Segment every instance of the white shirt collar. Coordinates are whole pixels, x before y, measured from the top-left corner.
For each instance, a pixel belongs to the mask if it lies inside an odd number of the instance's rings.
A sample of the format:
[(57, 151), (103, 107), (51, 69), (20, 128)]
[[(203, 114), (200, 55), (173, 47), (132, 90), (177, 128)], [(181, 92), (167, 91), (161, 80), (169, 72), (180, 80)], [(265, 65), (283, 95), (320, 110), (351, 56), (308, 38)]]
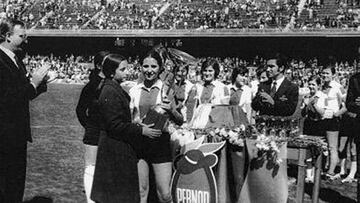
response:
[(241, 89), (243, 92), (246, 85), (244, 85), (240, 88), (235, 85), (236, 84), (232, 84), (230, 85), (229, 86), (230, 91), (232, 89), (234, 89), (236, 91), (239, 89)]
[(282, 76), (282, 77), (276, 80), (275, 79), (276, 85), (276, 90), (278, 90), (283, 81), (284, 81), (285, 77), (286, 76)]
[(163, 85), (163, 82), (159, 79), (149, 88), (147, 88), (144, 83), (145, 82), (143, 82), (139, 84), (140, 88), (148, 90), (151, 90), (153, 88), (158, 88), (160, 91)]
[(9, 58), (15, 63), (16, 67), (17, 65), (15, 58), (15, 53), (10, 50), (9, 49), (4, 47), (5, 46), (0, 45), (0, 49), (8, 56), (9, 56)]

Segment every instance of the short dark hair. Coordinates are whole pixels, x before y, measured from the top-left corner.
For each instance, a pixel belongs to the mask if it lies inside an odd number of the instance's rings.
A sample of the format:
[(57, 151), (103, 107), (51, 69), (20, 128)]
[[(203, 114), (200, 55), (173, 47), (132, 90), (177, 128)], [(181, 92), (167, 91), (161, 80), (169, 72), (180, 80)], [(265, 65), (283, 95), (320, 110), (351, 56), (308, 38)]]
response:
[(17, 25), (19, 25), (21, 27), (25, 27), (25, 25), (22, 21), (15, 19), (3, 19), (1, 20), (0, 21), (0, 43), (4, 42), (8, 33), (12, 33), (14, 31), (14, 27)]
[(103, 67), (103, 72), (105, 76), (105, 78), (112, 79), (112, 78), (115, 73), (115, 72), (119, 65), (122, 61), (126, 60), (127, 59), (123, 56), (118, 54), (109, 54), (104, 58)]
[(207, 59), (202, 63), (201, 70), (201, 75), (205, 70), (206, 68), (211, 66), (211, 68), (212, 66), (215, 72), (214, 78), (216, 79), (218, 76), (220, 72), (220, 65), (218, 61), (216, 59), (210, 58), (211, 59)]
[(282, 73), (284, 73), (284, 71), (288, 68), (288, 64), (287, 60), (285, 56), (279, 53), (277, 53), (272, 56), (267, 59), (270, 60), (274, 59), (275, 60), (277, 65), (279, 68), (283, 67)]
[(239, 75), (244, 75), (248, 73), (250, 71), (245, 67), (237, 67), (235, 68), (234, 68), (232, 72), (231, 79), (232, 84), (234, 84), (238, 75), (241, 74)]

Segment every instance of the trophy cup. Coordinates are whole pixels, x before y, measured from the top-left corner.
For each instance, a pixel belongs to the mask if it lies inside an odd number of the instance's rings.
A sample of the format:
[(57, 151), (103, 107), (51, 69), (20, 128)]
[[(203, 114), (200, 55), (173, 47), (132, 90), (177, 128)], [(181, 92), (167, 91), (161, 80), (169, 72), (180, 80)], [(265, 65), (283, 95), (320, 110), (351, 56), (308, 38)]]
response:
[[(177, 49), (173, 48), (166, 47), (161, 44), (154, 47), (153, 50), (159, 53), (162, 58), (163, 64), (165, 64), (167, 60), (171, 61), (174, 66), (183, 66), (189, 64), (197, 64), (198, 60), (192, 56), (184, 52)], [(154, 124), (153, 128), (162, 130), (167, 132), (167, 128), (169, 121), (169, 114), (166, 109), (165, 109), (159, 105), (157, 105), (150, 109), (143, 121), (144, 124)], [(171, 102), (169, 98), (169, 95), (174, 83), (175, 78), (174, 73), (175, 68), (173, 66), (172, 70), (166, 70), (162, 73), (160, 77), (163, 82), (163, 86), (160, 93), (161, 95), (161, 103), (169, 105)]]
[[(162, 130), (163, 132), (167, 132), (167, 128), (169, 120), (169, 115), (167, 111), (159, 105), (156, 105), (150, 109), (143, 121), (144, 124), (154, 124), (153, 128)], [(170, 77), (165, 78), (163, 86), (160, 91), (161, 97), (161, 102), (164, 104), (170, 104), (171, 102), (168, 95), (169, 95), (171, 88), (172, 83), (173, 85), (173, 77), (169, 76)]]

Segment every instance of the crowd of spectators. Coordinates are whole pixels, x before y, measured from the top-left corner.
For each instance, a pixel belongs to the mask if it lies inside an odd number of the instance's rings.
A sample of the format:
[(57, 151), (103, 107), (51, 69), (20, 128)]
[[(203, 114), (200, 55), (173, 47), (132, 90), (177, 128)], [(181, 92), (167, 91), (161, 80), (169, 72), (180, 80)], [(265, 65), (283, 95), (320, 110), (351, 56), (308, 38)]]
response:
[(360, 15), (360, 2), (356, 0), (333, 0), (325, 6), (323, 2), (310, 0), (304, 7), (303, 15), (297, 17), (297, 22), (295, 27), (303, 30), (312, 29), (322, 30), (325, 29), (344, 29), (349, 30), (360, 31), (360, 23), (359, 19)]
[[(51, 68), (50, 75), (55, 78), (55, 82), (63, 83), (82, 84), (87, 83), (88, 79), (89, 71), (92, 67), (92, 57), (78, 56), (69, 55), (71, 56), (56, 57), (52, 55), (48, 56), (31, 56), (27, 55), (24, 59), (25, 64), (30, 72), (44, 63), (51, 63)], [(221, 63), (221, 70), (218, 79), (226, 84), (230, 84), (232, 70), (236, 67), (243, 67), (249, 69), (249, 84), (258, 77), (257, 72), (265, 67), (265, 60), (258, 56), (251, 60), (246, 60), (236, 57), (216, 58)], [(319, 63), (317, 58), (313, 58), (308, 60), (294, 59), (290, 59), (288, 62), (289, 66), (285, 73), (286, 76), (300, 87), (306, 89), (308, 80), (313, 75), (318, 75), (322, 67)], [(360, 61), (353, 60), (355, 61), (342, 61), (334, 62), (337, 74), (338, 74), (337, 81), (345, 87), (349, 78), (355, 71), (358, 66), (360, 66)], [(139, 56), (128, 57), (129, 64), (128, 68), (130, 73), (128, 79), (133, 81), (137, 79), (140, 73)], [(198, 65), (193, 65), (189, 67), (188, 79), (194, 83), (201, 80), (200, 71), (202, 62), (208, 58), (198, 58)], [(170, 64), (167, 69), (171, 70), (172, 68)]]
[(102, 30), (117, 29), (211, 29), (215, 28), (220, 29), (224, 28), (233, 29), (257, 28), (261, 29), (268, 28), (283, 28), (288, 24), (290, 20), (297, 12), (297, 8), (298, 0), (278, 1), (244, 0), (192, 0), (172, 1), (158, 0), (154, 1), (120, 0), (103, 1), (99, 0), (55, 0), (45, 1), (23, 0), (10, 0), (8, 4), (3, 6), (3, 16), (10, 16), (20, 18), (33, 28), (44, 29), (98, 29)]
[[(96, 29), (103, 30), (126, 29), (246, 29), (268, 29), (283, 30), (287, 27), (303, 30), (314, 29), (319, 30), (331, 28), (336, 29), (347, 29), (360, 30), (360, 2), (356, 0), (331, 0), (327, 2), (320, 0), (278, 0), (274, 1), (254, 0), (152, 0), (141, 1), (137, 0), (56, 0), (45, 1), (22, 0), (10, 0), (2, 5), (2, 10), (0, 17), (11, 17), (18, 18), (26, 22), (29, 27), (40, 29)], [(295, 23), (290, 22), (294, 17)], [(303, 6), (298, 6), (304, 2)]]
[[(132, 0), (55, 0), (45, 1), (23, 0), (10, 0), (2, 4), (2, 12), (0, 12), (0, 18), (5, 17), (19, 18), (32, 28), (43, 29), (96, 29), (103, 30), (126, 29), (268, 29), (283, 30), (290, 24), (290, 28), (303, 30), (314, 29), (319, 30), (331, 28), (336, 29), (345, 29), (360, 30), (360, 2), (356, 0), (331, 0), (327, 3), (322, 0), (290, 0), (286, 1), (280, 0), (273, 1), (255, 0), (184, 0), (180, 1), (160, 0), (148, 0), (144, 1)], [(299, 12), (299, 5), (301, 1), (305, 2)], [(291, 26), (291, 18), (295, 18), (295, 23)]]

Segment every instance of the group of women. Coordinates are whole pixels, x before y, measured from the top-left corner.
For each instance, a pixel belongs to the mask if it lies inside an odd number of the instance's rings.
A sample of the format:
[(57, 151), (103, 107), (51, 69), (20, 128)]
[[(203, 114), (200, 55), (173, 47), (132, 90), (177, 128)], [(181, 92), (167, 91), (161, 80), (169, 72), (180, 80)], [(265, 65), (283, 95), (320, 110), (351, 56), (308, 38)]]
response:
[[(173, 84), (166, 81), (169, 75), (164, 69), (164, 60), (157, 51), (151, 51), (140, 60), (141, 66), (141, 76), (135, 85), (128, 91), (123, 89), (121, 85), (127, 75), (127, 60), (123, 56), (107, 52), (99, 52), (94, 58), (94, 67), (90, 75), (90, 82), (83, 88), (76, 111), (80, 122), (85, 128), (84, 142), (85, 146), (85, 160), (84, 183), (86, 195), (88, 202), (108, 203), (115, 202), (147, 202), (150, 186), (149, 177), (153, 170), (158, 202), (172, 202), (170, 184), (173, 170), (172, 166), (173, 154), (170, 143), (170, 135), (165, 128), (156, 126), (156, 120), (150, 121), (145, 117), (155, 111), (166, 117), (170, 122), (180, 126), (184, 123), (190, 122), (195, 107), (201, 104), (222, 104), (239, 105), (247, 116), (249, 123), (252, 117), (251, 100), (256, 91), (248, 85), (248, 68), (236, 68), (232, 70), (231, 84), (227, 85), (217, 80), (220, 72), (220, 63), (214, 59), (208, 59), (201, 64), (201, 82), (194, 84), (187, 80), (188, 66), (175, 67)], [(323, 69), (321, 76), (313, 76), (309, 81), (310, 95), (303, 99), (302, 113), (305, 118), (303, 133), (309, 135), (319, 135), (320, 131), (325, 133), (329, 144), (330, 158), (327, 176), (332, 179), (336, 178), (335, 169), (343, 153), (338, 153), (338, 141), (341, 124), (340, 118), (343, 114), (349, 117), (355, 116), (347, 112), (344, 103), (345, 91), (340, 84), (334, 81), (335, 68), (329, 66)], [(252, 87), (256, 87), (258, 83), (265, 83), (269, 81), (265, 68), (258, 68), (257, 75), (259, 79), (251, 82)], [(351, 171), (347, 181), (354, 180), (356, 164), (352, 164)], [(312, 179), (312, 171), (308, 170), (307, 179)], [(164, 89), (170, 90), (164, 94)], [(173, 86), (165, 88), (169, 84)]]
[[(151, 166), (154, 176), (158, 202), (172, 202), (170, 187), (172, 172), (172, 153), (170, 147), (170, 133), (163, 129), (156, 129), (153, 123), (145, 122), (146, 115), (155, 110), (164, 115), (174, 124), (181, 125), (185, 122), (190, 121), (194, 106), (205, 103), (220, 104), (243, 104), (247, 102), (241, 97), (242, 91), (249, 91), (243, 88), (246, 71), (235, 71), (232, 78), (233, 84), (231, 89), (216, 79), (220, 72), (220, 65), (215, 59), (209, 59), (202, 64), (201, 70), (203, 82), (195, 85), (185, 79), (188, 72), (188, 66), (175, 67), (174, 84), (167, 94), (162, 93), (165, 83), (162, 78), (164, 70), (163, 59), (156, 51), (151, 51), (140, 60), (142, 77), (129, 91), (125, 91), (120, 84), (125, 80), (127, 73), (127, 61), (123, 56), (106, 52), (99, 52), (94, 58), (94, 68), (91, 72), (89, 83), (83, 88), (76, 111), (80, 122), (85, 129), (85, 135), (83, 141), (85, 145), (85, 160), (84, 183), (87, 202), (109, 203), (114, 202), (147, 202), (149, 191), (149, 173)], [(163, 95), (167, 95), (165, 99)]]

